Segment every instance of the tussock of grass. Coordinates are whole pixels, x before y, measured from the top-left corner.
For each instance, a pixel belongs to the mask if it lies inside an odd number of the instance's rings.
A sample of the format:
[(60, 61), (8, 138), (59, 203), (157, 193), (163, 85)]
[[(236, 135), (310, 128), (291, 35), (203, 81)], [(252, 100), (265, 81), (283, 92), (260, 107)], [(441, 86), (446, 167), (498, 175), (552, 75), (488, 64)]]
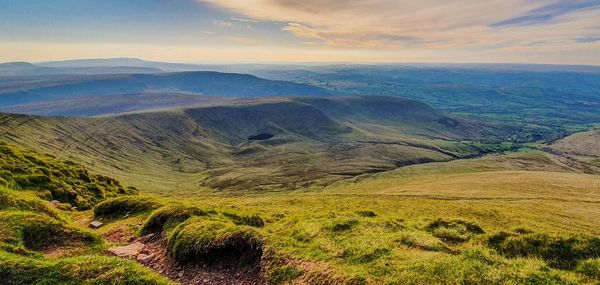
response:
[(600, 257), (600, 238), (595, 236), (583, 235), (560, 236), (541, 233), (517, 234), (501, 232), (492, 236), (488, 240), (488, 245), (499, 253), (509, 258), (522, 257), (535, 257), (543, 259), (552, 267), (563, 269), (574, 269), (579, 261), (590, 258)]
[(434, 236), (445, 242), (452, 243), (460, 243), (468, 241), (473, 236), (479, 234), (483, 234), (484, 230), (480, 226), (475, 223), (467, 221), (459, 220), (447, 220), (439, 219), (429, 224), (427, 228), (432, 234)]
[(426, 233), (413, 231), (414, 232), (405, 232), (400, 234), (396, 241), (405, 246), (411, 248), (428, 251), (445, 252), (451, 252), (450, 248), (438, 239)]
[(374, 212), (369, 210), (364, 210), (363, 211), (359, 211), (356, 213), (360, 216), (365, 217), (375, 217), (378, 215)]
[(578, 263), (574, 271), (585, 275), (589, 277), (594, 278), (600, 280), (600, 257), (596, 258), (595, 258), (583, 260)]
[(117, 180), (104, 176), (91, 174), (81, 165), (68, 161), (59, 160), (52, 156), (39, 153), (0, 142), (0, 184), (19, 190), (30, 190), (35, 191), (45, 198), (57, 200), (64, 203), (68, 203), (81, 209), (89, 209), (95, 204), (108, 197), (113, 197), (119, 194), (134, 194), (136, 190), (123, 187)]
[(351, 230), (354, 227), (358, 224), (358, 221), (354, 219), (348, 219), (346, 220), (340, 220), (333, 222), (333, 224), (329, 227), (331, 231), (336, 232), (342, 232)]
[(258, 215), (257, 214), (247, 215), (242, 215), (230, 212), (225, 212), (222, 214), (231, 220), (231, 221), (237, 225), (243, 225), (255, 227), (262, 227), (264, 226), (264, 222), (262, 218)]
[(48, 202), (42, 200), (34, 194), (22, 191), (15, 191), (4, 186), (0, 186), (0, 210), (21, 210), (42, 213), (54, 218), (59, 218), (59, 215), (52, 207)]
[(378, 248), (364, 250), (360, 252), (354, 252), (352, 257), (350, 259), (352, 262), (357, 263), (367, 263), (372, 262), (380, 258), (387, 255), (392, 251), (388, 248), (380, 247), (376, 247)]
[(165, 231), (175, 226), (193, 216), (200, 216), (207, 215), (208, 213), (196, 207), (188, 207), (180, 205), (172, 205), (170, 206), (164, 206), (152, 212), (150, 216), (148, 217), (140, 230), (140, 234), (145, 234)]
[(133, 261), (115, 257), (97, 256), (83, 256), (52, 260), (24, 257), (12, 254), (0, 252), (0, 279), (2, 284), (12, 285), (29, 284), (54, 284), (77, 285), (81, 284), (88, 285), (116, 285), (120, 284), (135, 285), (167, 285), (174, 284), (165, 278), (147, 269)]
[(77, 242), (90, 243), (99, 242), (98, 238), (89, 233), (77, 229), (66, 225), (63, 221), (60, 221), (44, 215), (30, 212), (16, 211), (0, 211), (0, 223), (3, 227), (0, 227), (0, 241), (16, 247), (22, 246), (28, 249), (35, 250), (42, 250), (49, 246), (53, 246), (76, 243)]
[(107, 200), (97, 204), (94, 208), (94, 217), (115, 218), (122, 217), (128, 213), (133, 214), (150, 211), (159, 207), (160, 205), (159, 203), (151, 199), (146, 197), (134, 196), (125, 196)]
[(230, 222), (214, 221), (207, 220), (199, 217), (192, 217), (175, 228), (168, 238), (168, 249), (171, 256), (181, 261), (199, 260), (204, 261), (211, 261), (217, 258), (222, 260), (233, 257), (238, 258), (256, 259), (262, 255), (262, 249), (263, 241), (257, 231), (247, 226), (237, 226)]

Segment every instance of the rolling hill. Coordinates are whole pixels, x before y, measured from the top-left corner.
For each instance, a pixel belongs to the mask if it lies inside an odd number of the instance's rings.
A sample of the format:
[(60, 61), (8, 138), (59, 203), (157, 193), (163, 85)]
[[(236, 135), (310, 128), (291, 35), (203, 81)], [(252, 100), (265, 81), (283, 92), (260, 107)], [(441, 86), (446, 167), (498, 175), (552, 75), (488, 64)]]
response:
[[(0, 113), (0, 279), (10, 284), (81, 283), (199, 284), (396, 284), (398, 280), (411, 284), (598, 284), (600, 229), (600, 165), (597, 152), (598, 131), (578, 133), (547, 144), (514, 142), (546, 141), (569, 132), (593, 127), (595, 110), (568, 115), (582, 120), (564, 125), (565, 117), (548, 118), (561, 112), (531, 112), (529, 116), (540, 118), (539, 125), (512, 116), (530, 107), (513, 105), (517, 97), (503, 92), (485, 93), (486, 88), (465, 87), (466, 92), (482, 91), (481, 97), (462, 96), (439, 86), (424, 93), (410, 93), (434, 101), (440, 99), (465, 103), (464, 110), (438, 110), (422, 102), (395, 96), (379, 96), (380, 90), (395, 90), (388, 82), (373, 82), (359, 88), (362, 75), (348, 72), (346, 79), (321, 85), (331, 91), (315, 94), (295, 94), (304, 90), (326, 90), (303, 85), (265, 80), (245, 75), (193, 72), (187, 73), (31, 76), (0, 79), (2, 92), (32, 101), (6, 107), (10, 111), (51, 116)], [(566, 95), (544, 90), (522, 89), (523, 105), (538, 100), (532, 107), (564, 106)], [(117, 246), (140, 246), (133, 260), (107, 256)], [(94, 60), (59, 63), (54, 68), (88, 68), (103, 62)], [(321, 96), (336, 93), (341, 89), (365, 88), (367, 96)], [(464, 84), (472, 84), (468, 70), (456, 75)], [(444, 72), (427, 79), (428, 72), (415, 72), (415, 77), (436, 81)], [(104, 223), (100, 228), (88, 228), (93, 220)], [(491, 107), (499, 109), (495, 115), (480, 111)], [(288, 70), (279, 76), (297, 75), (295, 70)], [(516, 78), (510, 77), (503, 84), (513, 85)], [(116, 62), (137, 63), (124, 58)], [(526, 83), (541, 79), (525, 78)]]
[(129, 184), (155, 190), (183, 188), (188, 189), (274, 189), (291, 189), (315, 186), (364, 173), (388, 170), (404, 165), (434, 161), (443, 161), (488, 151), (485, 144), (474, 145), (465, 141), (493, 140), (501, 134), (498, 130), (473, 121), (446, 115), (418, 102), (398, 98), (380, 97), (349, 97), (325, 99), (320, 98), (297, 97), (293, 98), (268, 98), (257, 100), (241, 100), (196, 108), (168, 110), (92, 118), (44, 117), (5, 114), (0, 118), (3, 126), (0, 130), (5, 138), (36, 149), (80, 162), (94, 170), (122, 179)]
[(570, 154), (586, 156), (600, 157), (600, 131), (596, 130), (595, 131), (583, 132), (574, 134), (564, 138), (557, 141), (551, 145), (552, 149), (566, 153)]
[(600, 131), (596, 130), (591, 131), (576, 133), (556, 141), (546, 147), (546, 150), (564, 156), (569, 157), (574, 160), (585, 163), (588, 167), (588, 171), (593, 173), (600, 169)]
[(184, 72), (180, 73), (138, 74), (100, 75), (78, 75), (74, 77), (62, 76), (33, 80), (29, 78), (16, 78), (0, 79), (0, 105), (4, 111), (11, 111), (10, 107), (33, 103), (39, 104), (43, 102), (63, 99), (80, 98), (91, 96), (105, 96), (112, 95), (152, 93), (160, 92), (169, 93), (183, 93), (210, 96), (233, 97), (295, 96), (324, 96), (332, 94), (321, 88), (290, 82), (266, 80), (251, 75), (210, 72)]
[(509, 137), (514, 141), (553, 141), (571, 133), (587, 130), (600, 123), (600, 68), (593, 66), (525, 65), (513, 64), (473, 64), (469, 65), (453, 64), (390, 64), (388, 65), (340, 65), (318, 66), (298, 66), (291, 68), (281, 68), (273, 67), (251, 70), (246, 72), (265, 78), (291, 81), (319, 86), (337, 93), (360, 95), (378, 95), (398, 96), (423, 102), (433, 107), (450, 113), (482, 119), (488, 119), (490, 123), (514, 128), (515, 132)]
[(136, 94), (122, 94), (112, 95), (90, 96), (49, 100), (43, 100), (20, 105), (0, 107), (0, 111), (22, 114), (31, 114), (47, 116), (65, 116), (86, 117), (118, 114), (122, 113), (154, 111), (164, 109), (185, 108), (219, 104), (233, 100), (233, 98), (226, 97), (210, 96), (183, 93), (163, 92), (156, 93), (148, 92)]

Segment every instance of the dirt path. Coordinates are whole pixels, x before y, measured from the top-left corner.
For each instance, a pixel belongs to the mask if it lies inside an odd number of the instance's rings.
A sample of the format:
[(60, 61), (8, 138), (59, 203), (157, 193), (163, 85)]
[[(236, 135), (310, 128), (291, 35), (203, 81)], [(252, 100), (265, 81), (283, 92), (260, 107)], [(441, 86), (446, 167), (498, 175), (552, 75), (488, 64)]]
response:
[(240, 258), (226, 260), (222, 260), (209, 263), (203, 262), (191, 262), (183, 264), (177, 262), (168, 256), (164, 239), (159, 234), (155, 234), (134, 239), (132, 242), (142, 242), (145, 246), (140, 253), (147, 258), (139, 262), (154, 271), (176, 282), (186, 285), (204, 284), (217, 285), (258, 285), (266, 284), (262, 278), (260, 272), (260, 261), (256, 260), (248, 262)]

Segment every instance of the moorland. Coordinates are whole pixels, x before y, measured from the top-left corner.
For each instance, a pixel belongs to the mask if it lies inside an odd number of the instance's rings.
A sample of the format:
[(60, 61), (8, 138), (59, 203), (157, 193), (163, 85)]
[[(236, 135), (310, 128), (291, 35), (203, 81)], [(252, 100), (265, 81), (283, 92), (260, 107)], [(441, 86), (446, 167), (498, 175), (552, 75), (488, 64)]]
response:
[[(8, 284), (491, 284), (597, 284), (600, 280), (600, 132), (600, 71), (596, 67), (527, 65), (334, 65), (330, 66), (182, 65), (126, 59), (0, 64), (0, 241), (0, 277)], [(142, 248), (127, 258), (114, 256), (115, 247), (142, 244)], [(102, 221), (101, 227), (89, 227), (91, 221)]]

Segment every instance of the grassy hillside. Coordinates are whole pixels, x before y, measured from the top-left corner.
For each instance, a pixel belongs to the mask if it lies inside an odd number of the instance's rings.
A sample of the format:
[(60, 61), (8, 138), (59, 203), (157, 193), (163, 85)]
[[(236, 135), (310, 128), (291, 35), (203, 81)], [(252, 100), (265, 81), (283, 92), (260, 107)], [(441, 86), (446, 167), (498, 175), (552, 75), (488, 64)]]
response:
[(208, 189), (229, 190), (276, 190), (320, 187), (334, 181), (365, 173), (378, 172), (416, 163), (448, 160), (513, 147), (507, 144), (468, 142), (483, 139), (482, 135), (495, 134), (489, 140), (497, 140), (502, 132), (476, 122), (448, 116), (417, 102), (385, 97), (361, 98), (348, 97), (324, 101), (320, 99), (277, 98), (260, 100), (244, 100), (215, 106), (94, 118), (39, 117), (20, 115), (3, 115), (0, 119), (5, 139), (81, 163), (98, 172), (118, 178), (130, 185), (156, 192), (204, 191)]
[(495, 140), (501, 131), (477, 121), (467, 119), (463, 117), (453, 116), (439, 111), (422, 102), (403, 98), (388, 96), (359, 96), (361, 97), (299, 98), (295, 100), (307, 103), (322, 111), (331, 117), (356, 126), (361, 126), (368, 130), (382, 125), (396, 129), (396, 133), (418, 135), (449, 140)]
[(0, 185), (0, 278), (2, 284), (173, 284), (167, 280), (132, 261), (106, 256), (103, 252), (110, 244), (96, 234), (72, 221), (78, 214), (67, 204), (51, 203), (45, 199), (57, 199), (77, 205), (79, 210), (91, 207), (95, 203), (124, 191), (119, 182), (111, 178), (97, 175), (91, 175), (79, 165), (18, 147), (1, 144), (0, 167), (3, 179)]
[(397, 170), (379, 174), (365, 175), (331, 185), (324, 190), (325, 193), (346, 194), (362, 194), (395, 195), (413, 197), (426, 197), (444, 199), (457, 199), (492, 200), (515, 199), (548, 201), (547, 200), (571, 201), (580, 195), (566, 195), (571, 193), (585, 194), (588, 202), (596, 203), (600, 197), (598, 190), (600, 186), (600, 179), (598, 175), (587, 174), (570, 160), (540, 151), (527, 152), (498, 155), (491, 155), (476, 159), (460, 160), (448, 162), (409, 166)]
[[(51, 189), (51, 184), (28, 190), (0, 186), (0, 277), (8, 284), (172, 284), (166, 278), (186, 284), (194, 284), (195, 276), (206, 278), (241, 278), (235, 276), (252, 276), (252, 281), (270, 284), (394, 284), (399, 280), (408, 284), (595, 284), (600, 282), (600, 246), (600, 221), (596, 218), (600, 213), (600, 177), (584, 173), (568, 159), (539, 151), (522, 151), (477, 158), (408, 166), (391, 172), (364, 175), (335, 183), (316, 193), (268, 193), (225, 197), (205, 192), (161, 192), (163, 197), (127, 196), (106, 200), (96, 205), (93, 211), (64, 211), (39, 198), (36, 193)], [(148, 252), (155, 255), (145, 267), (134, 261), (105, 255), (109, 246), (128, 244), (132, 239), (144, 242)], [(58, 168), (66, 162), (44, 155), (35, 156)], [(93, 219), (101, 219), (106, 225), (96, 230), (83, 229)], [(6, 170), (13, 178), (21, 173), (21, 168), (11, 168)], [(34, 153), (21, 147), (10, 146), (14, 153)], [(67, 183), (72, 176), (59, 176), (57, 181)], [(148, 233), (161, 233), (153, 239), (142, 238)], [(241, 181), (261, 177), (249, 175)], [(47, 124), (48, 120), (34, 119)]]
[(583, 132), (574, 134), (557, 141), (551, 145), (551, 149), (569, 154), (587, 156), (600, 157), (600, 131), (595, 131)]
[(145, 219), (142, 231), (163, 231), (168, 255), (183, 262), (193, 259), (199, 262), (204, 258), (225, 258), (230, 251), (218, 251), (215, 246), (228, 244), (230, 237), (237, 237), (237, 255), (246, 257), (263, 254), (259, 262), (266, 279), (274, 284), (396, 284), (399, 279), (405, 284), (595, 284), (599, 281), (598, 268), (599, 220), (594, 218), (600, 213), (600, 180), (597, 176), (581, 174), (562, 163), (559, 158), (539, 152), (498, 155), (477, 159), (412, 166), (394, 172), (366, 176), (332, 185), (321, 193), (252, 195), (228, 198), (210, 195), (190, 196), (182, 203), (180, 199), (162, 198), (157, 201), (163, 206), (141, 217), (114, 220), (105, 230), (123, 228)]
[(84, 167), (71, 161), (61, 161), (50, 155), (46, 155), (0, 142), (0, 184), (9, 187), (26, 191), (35, 191), (38, 196), (51, 200), (57, 200), (63, 203), (62, 207), (68, 207), (75, 206), (83, 209), (90, 208), (98, 202), (106, 198), (115, 196), (119, 194), (128, 194), (137, 193), (137, 189), (124, 187), (116, 180), (106, 176), (89, 173)]
[(559, 140), (551, 144), (547, 148), (548, 151), (554, 152), (563, 156), (566, 156), (583, 163), (587, 165), (589, 172), (597, 172), (600, 168), (600, 132), (599, 130), (577, 133), (574, 134)]

